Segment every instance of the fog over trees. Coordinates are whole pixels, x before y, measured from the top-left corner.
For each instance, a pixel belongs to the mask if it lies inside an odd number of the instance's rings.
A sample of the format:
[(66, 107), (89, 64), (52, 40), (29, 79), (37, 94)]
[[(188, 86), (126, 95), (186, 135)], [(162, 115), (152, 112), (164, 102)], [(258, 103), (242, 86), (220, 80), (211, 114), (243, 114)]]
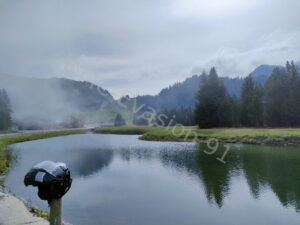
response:
[(218, 76), (216, 71), (213, 67), (208, 75), (203, 75), (203, 79), (198, 92), (197, 99), (198, 102), (195, 109), (195, 116), (197, 124), (201, 128), (224, 127), (240, 126), (247, 127), (300, 127), (300, 74), (295, 66), (294, 62), (287, 62), (286, 67), (282, 68), (278, 67), (274, 69), (271, 75), (267, 80), (264, 86), (254, 81), (251, 75), (245, 78), (242, 88), (240, 97), (238, 100), (234, 96), (230, 96), (224, 87), (224, 83)]
[(0, 130), (8, 130), (12, 125), (11, 112), (12, 112), (9, 98), (5, 90), (4, 89), (0, 89)]
[[(88, 82), (82, 82), (64, 79), (38, 79), (1, 76), (1, 105), (0, 130), (8, 130), (13, 124), (20, 129), (37, 129), (81, 127), (87, 124), (114, 124), (117, 115), (121, 116), (125, 123), (132, 123), (136, 125), (153, 125), (172, 126), (178, 124), (189, 126), (197, 125), (202, 128), (225, 127), (300, 127), (300, 82), (299, 67), (292, 62), (287, 62), (285, 67), (263, 65), (258, 67), (245, 78), (233, 78), (219, 77), (215, 68), (211, 69), (207, 75), (204, 71), (201, 75), (195, 75), (180, 83), (175, 84), (164, 89), (157, 95), (152, 96), (148, 95), (133, 97), (125, 96), (119, 101), (114, 99), (107, 90)], [(148, 110), (151, 114), (151, 118), (144, 118)], [(138, 111), (133, 110), (135, 105)]]
[(233, 125), (232, 117), (233, 109), (232, 104), (233, 106), (233, 98), (229, 96), (222, 81), (218, 76), (214, 67), (210, 71), (209, 75), (203, 74), (202, 81), (197, 97), (198, 102), (195, 111), (195, 116), (199, 126), (203, 128), (218, 127), (227, 127)]

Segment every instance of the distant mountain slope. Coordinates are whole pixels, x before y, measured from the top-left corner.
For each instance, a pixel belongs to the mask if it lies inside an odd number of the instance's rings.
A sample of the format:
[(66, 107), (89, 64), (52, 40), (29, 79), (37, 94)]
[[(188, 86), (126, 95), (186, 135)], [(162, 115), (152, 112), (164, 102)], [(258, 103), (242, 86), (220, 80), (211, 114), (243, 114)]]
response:
[[(194, 75), (181, 83), (177, 83), (169, 87), (162, 90), (158, 95), (152, 96), (151, 95), (139, 96), (136, 98), (138, 106), (139, 105), (145, 104), (152, 107), (157, 109), (164, 108), (192, 107), (196, 104), (196, 95), (200, 86), (201, 82), (201, 75)], [(243, 79), (239, 78), (230, 78), (224, 77), (222, 79), (226, 88), (230, 95), (234, 95), (238, 97), (240, 95)]]
[[(76, 81), (68, 79), (58, 78), (45, 79), (29, 78), (14, 76), (0, 75), (0, 88), (5, 88), (11, 100), (14, 120), (24, 123), (39, 123), (40, 127), (44, 126), (49, 128), (49, 124), (59, 124), (75, 116), (84, 118), (86, 122), (92, 124), (110, 121), (115, 117), (116, 113), (120, 113), (129, 121), (132, 113), (132, 107), (125, 108), (122, 104), (126, 105), (126, 98), (118, 102), (113, 98), (109, 92), (94, 84), (84, 81)], [(139, 96), (130, 100), (136, 100), (138, 106), (144, 104), (155, 108), (156, 109), (186, 107), (194, 107), (196, 102), (196, 96), (201, 83), (201, 75), (195, 75), (182, 82), (175, 84), (164, 89), (157, 95), (149, 95)], [(233, 78), (223, 77), (222, 79), (229, 94), (239, 97), (241, 92), (243, 81), (241, 78)], [(251, 73), (256, 82), (263, 84), (268, 78), (276, 66), (272, 65), (261, 65)], [(133, 101), (129, 101), (128, 105), (132, 106)], [(298, 67), (300, 71), (300, 63)]]
[[(256, 82), (261, 83), (259, 84), (264, 84), (268, 79), (271, 75), (273, 71), (276, 67), (280, 68), (284, 68), (283, 66), (273, 65), (266, 65), (266, 64), (258, 67), (253, 71), (250, 73)], [(295, 63), (296, 66), (299, 72), (300, 72), (300, 63)]]
[(89, 82), (83, 81), (76, 81), (68, 79), (58, 78), (52, 78), (51, 80), (59, 86), (64, 93), (64, 99), (69, 102), (80, 110), (83, 111), (98, 110), (104, 108), (113, 108), (117, 107), (115, 100), (109, 92), (96, 85)]
[[(180, 83), (177, 83), (164, 89), (157, 95), (148, 95), (140, 96), (136, 97), (137, 102), (138, 106), (144, 104), (153, 107), (157, 109), (167, 108), (190, 107), (194, 107), (196, 103), (196, 96), (201, 83), (201, 76), (195, 75), (191, 77)], [(263, 85), (271, 75), (274, 68), (283, 66), (269, 65), (262, 65), (257, 67), (254, 71), (250, 73), (255, 81), (260, 84)], [(239, 97), (241, 93), (241, 89), (243, 84), (244, 79), (240, 78), (232, 78), (224, 77), (220, 79), (222, 79), (227, 90), (230, 95), (233, 96)], [(300, 70), (300, 64), (298, 64), (299, 72)]]
[(261, 83), (259, 84), (264, 84), (270, 76), (275, 68), (277, 67), (281, 67), (282, 66), (270, 65), (262, 65), (258, 67), (254, 70), (254, 71), (250, 73), (256, 82)]
[(174, 84), (174, 85), (164, 89), (157, 95), (153, 96), (147, 95), (143, 96), (139, 96), (136, 98), (138, 104), (146, 104), (155, 108), (160, 108), (165, 107), (163, 108), (180, 107), (180, 106), (187, 107), (194, 103), (195, 94), (197, 91), (199, 87), (200, 81), (200, 76), (195, 75), (190, 78), (188, 78), (183, 82)]
[(101, 113), (106, 116), (102, 119), (105, 120), (110, 119), (115, 115), (106, 115), (110, 112), (114, 112), (120, 110), (120, 107), (108, 91), (91, 83), (58, 78), (45, 79), (29, 78), (14, 76), (0, 75), (0, 88), (5, 88), (7, 91), (11, 101), (13, 112), (13, 119), (23, 124), (35, 123), (35, 127), (48, 127), (52, 124), (59, 124), (65, 122), (69, 118), (75, 116), (84, 116), (84, 114), (89, 113), (90, 114), (88, 120), (92, 119), (92, 114), (98, 115), (100, 121), (101, 117)]

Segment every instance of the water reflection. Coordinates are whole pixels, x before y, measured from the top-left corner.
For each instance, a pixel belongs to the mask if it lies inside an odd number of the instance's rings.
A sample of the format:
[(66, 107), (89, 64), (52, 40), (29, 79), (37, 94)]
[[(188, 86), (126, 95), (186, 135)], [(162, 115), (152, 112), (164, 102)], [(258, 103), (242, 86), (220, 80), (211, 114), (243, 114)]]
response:
[(263, 151), (252, 146), (247, 146), (246, 151), (240, 151), (238, 152), (241, 157), (241, 165), (251, 191), (256, 198), (260, 196), (266, 186), (270, 187), (279, 199), (283, 206), (293, 206), (298, 212), (300, 208), (300, 158), (299, 149), (296, 147), (263, 147)]
[(205, 151), (206, 149), (206, 145), (200, 145), (199, 147), (195, 147), (194, 151), (189, 150), (187, 151), (162, 151), (161, 156), (162, 163), (167, 166), (181, 170), (183, 169), (190, 174), (196, 176), (200, 179), (205, 191), (207, 199), (211, 204), (217, 203), (215, 204), (220, 208), (223, 204), (223, 199), (229, 194), (230, 186), (230, 180), (232, 176), (239, 174), (239, 163), (236, 155), (229, 155), (226, 159), (228, 163), (224, 164), (217, 160), (217, 157), (221, 157), (224, 149), (222, 145), (219, 150), (219, 151), (212, 155), (207, 154)]
[(215, 202), (220, 208), (223, 204), (224, 197), (225, 197), (229, 194), (230, 186), (230, 177), (234, 174), (236, 162), (231, 160), (224, 164), (217, 160), (216, 159), (217, 155), (210, 155), (206, 154), (204, 149), (199, 148), (197, 156), (197, 162), (199, 170), (199, 176), (205, 189), (205, 191), (208, 201), (211, 203)]
[(68, 155), (68, 159), (65, 160), (70, 168), (72, 172), (72, 176), (75, 177), (83, 177), (88, 176), (94, 174), (98, 172), (102, 169), (106, 167), (112, 162), (113, 158), (113, 151), (103, 149), (105, 150), (98, 151), (100, 150), (95, 148), (87, 149), (82, 149), (79, 148), (72, 150), (72, 153)]
[[(222, 155), (226, 147), (221, 146), (215, 154), (210, 155), (205, 152), (207, 146), (203, 144), (188, 150), (184, 149), (162, 149), (158, 155), (163, 165), (178, 170), (185, 170), (188, 174), (198, 176), (205, 189), (206, 196), (209, 202), (213, 204), (215, 203), (218, 207), (222, 207), (225, 197), (229, 195), (231, 186), (230, 182), (233, 177), (241, 175), (241, 172), (245, 177), (249, 188), (254, 198), (259, 199), (260, 195), (268, 185), (276, 195), (283, 206), (293, 206), (298, 212), (300, 209), (300, 153), (297, 147), (256, 146), (244, 145), (240, 150), (237, 145), (232, 145), (230, 152), (227, 156), (225, 165), (216, 159)], [(128, 150), (121, 151), (122, 158), (129, 161), (132, 158), (149, 160), (156, 155), (149, 149), (142, 149), (133, 151)]]
[(184, 151), (162, 152), (161, 159), (164, 165), (179, 169), (184, 169), (188, 172), (198, 176), (204, 186), (207, 199), (210, 203), (214, 203), (221, 208), (225, 199), (230, 193), (231, 184), (230, 183), (233, 177), (243, 174), (246, 179), (249, 188), (254, 198), (259, 199), (260, 196), (267, 187), (271, 188), (281, 202), (283, 206), (293, 206), (298, 212), (300, 209), (300, 153), (297, 147), (256, 146), (246, 145), (239, 149), (233, 144), (230, 152), (226, 158), (226, 165), (216, 159), (222, 156), (225, 148), (222, 145), (215, 154), (209, 155), (205, 153), (206, 145), (200, 145), (197, 151)]
[(221, 157), (226, 147), (221, 146), (215, 154), (210, 155), (206, 153), (206, 145), (202, 144), (197, 147), (181, 148), (171, 150), (167, 148), (162, 148), (158, 155), (154, 154), (152, 150), (148, 148), (134, 149), (125, 149), (120, 152), (122, 159), (129, 161), (133, 158), (140, 160), (149, 160), (154, 157), (158, 157), (164, 166), (180, 171), (184, 170), (188, 174), (198, 177), (204, 187), (207, 199), (211, 204), (215, 204), (219, 207), (222, 207), (224, 200), (230, 193), (231, 183), (231, 179), (242, 174), (246, 179), (249, 188), (254, 198), (258, 199), (266, 187), (271, 188), (281, 202), (283, 206), (293, 206), (298, 212), (300, 209), (300, 153), (297, 147), (256, 146), (245, 145), (241, 148), (237, 145), (232, 145), (230, 152), (226, 157), (225, 165), (216, 159)]
[[(146, 142), (138, 140), (137, 136), (97, 135), (81, 135), (60, 138), (56, 138), (18, 144), (13, 146), (17, 158), (6, 180), (6, 185), (14, 192), (21, 196), (31, 200), (38, 205), (42, 202), (37, 199), (35, 191), (24, 187), (22, 183), (24, 173), (33, 165), (43, 160), (64, 161), (71, 169), (74, 180), (74, 185), (66, 197), (65, 214), (67, 220), (76, 224), (96, 224), (100, 221), (104, 224), (170, 224), (174, 225), (189, 224), (197, 224), (201, 221), (205, 224), (243, 224), (243, 220), (254, 224), (273, 224), (272, 218), (280, 224), (289, 219), (289, 224), (298, 224), (300, 220), (297, 213), (300, 209), (300, 153), (298, 147), (279, 147), (243, 145), (240, 149), (235, 145), (231, 145), (230, 151), (226, 158), (226, 165), (216, 159), (222, 156), (225, 149), (222, 145), (215, 154), (209, 155), (205, 153), (206, 146), (187, 143), (174, 143)], [(237, 206), (242, 215), (236, 213)], [(294, 214), (289, 211), (283, 209), (291, 209)]]

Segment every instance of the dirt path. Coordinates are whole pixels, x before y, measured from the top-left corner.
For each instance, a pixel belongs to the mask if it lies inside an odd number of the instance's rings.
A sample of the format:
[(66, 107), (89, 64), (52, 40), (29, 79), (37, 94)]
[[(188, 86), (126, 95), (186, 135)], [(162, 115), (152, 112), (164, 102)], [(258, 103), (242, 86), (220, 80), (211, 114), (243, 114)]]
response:
[[(50, 223), (45, 220), (41, 218), (37, 217), (36, 217), (31, 213), (30, 213), (28, 209), (22, 201), (11, 194), (7, 193), (4, 188), (0, 186), (0, 225), (21, 225), (25, 224), (40, 225), (47, 225)], [(10, 133), (8, 134), (2, 134), (1, 133), (0, 138), (20, 136), (26, 134), (24, 133)]]
[(40, 225), (47, 225), (50, 223), (45, 220), (41, 218), (33, 216), (33, 214), (29, 212), (27, 208), (23, 202), (19, 199), (10, 194), (6, 193), (6, 191), (2, 188), (0, 188), (0, 225), (21, 225), (25, 224)]

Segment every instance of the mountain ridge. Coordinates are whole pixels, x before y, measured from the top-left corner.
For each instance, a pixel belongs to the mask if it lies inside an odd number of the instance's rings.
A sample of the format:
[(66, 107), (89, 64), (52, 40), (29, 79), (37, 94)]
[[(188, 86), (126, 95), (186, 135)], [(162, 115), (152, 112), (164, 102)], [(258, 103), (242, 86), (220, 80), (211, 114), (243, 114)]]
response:
[[(113, 119), (112, 111), (117, 112), (121, 111), (121, 108), (111, 94), (106, 90), (90, 82), (84, 81), (79, 81), (63, 78), (33, 78), (5, 75), (0, 75), (0, 88), (4, 88), (7, 92), (11, 102), (13, 113), (12, 115), (14, 120), (26, 127), (29, 124), (35, 123), (34, 127), (43, 128), (48, 128), (52, 126), (51, 124), (61, 124), (69, 121), (71, 117), (76, 117), (84, 119), (89, 123), (94, 122), (90, 120), (100, 121), (102, 119), (91, 119), (96, 115), (104, 115), (102, 120), (109, 120)], [(89, 117), (85, 115), (89, 113)]]
[[(184, 81), (176, 83), (175, 84), (163, 89), (156, 95), (140, 95), (135, 98), (138, 105), (146, 104), (151, 107), (158, 109), (167, 109), (183, 107), (194, 107), (196, 103), (196, 96), (201, 83), (201, 75), (194, 75), (191, 77), (187, 77)], [(254, 69), (254, 70), (250, 73), (257, 84), (263, 85), (271, 75), (273, 71), (276, 67), (283, 68), (285, 67), (278, 65), (274, 65), (262, 64)], [(240, 96), (244, 78), (238, 77), (233, 78), (225, 77), (221, 77), (224, 83), (226, 89), (230, 95), (238, 97)], [(296, 65), (300, 72), (300, 64), (296, 64)]]
[[(201, 81), (201, 75), (194, 75), (163, 89), (156, 95), (140, 95), (134, 98), (127, 96), (117, 100), (106, 90), (97, 85), (87, 81), (80, 81), (64, 78), (33, 78), (5, 75), (0, 75), (0, 88), (5, 88), (11, 100), (13, 111), (13, 118), (17, 121), (28, 121), (29, 124), (33, 121), (39, 121), (47, 126), (51, 123), (60, 123), (73, 116), (82, 117), (89, 123), (95, 123), (112, 121), (117, 113), (121, 113), (129, 120), (132, 113), (131, 109), (126, 102), (128, 99), (131, 103), (135, 100), (137, 106), (146, 105), (157, 110), (178, 108), (181, 107), (185, 108), (194, 107), (196, 102), (196, 97)], [(250, 73), (256, 82), (263, 85), (271, 74), (274, 68), (283, 66), (269, 65), (264, 64), (257, 67)], [(239, 77), (233, 78), (225, 77), (221, 77), (228, 92), (232, 96), (239, 97), (244, 79)], [(300, 72), (300, 63), (298, 67)]]

